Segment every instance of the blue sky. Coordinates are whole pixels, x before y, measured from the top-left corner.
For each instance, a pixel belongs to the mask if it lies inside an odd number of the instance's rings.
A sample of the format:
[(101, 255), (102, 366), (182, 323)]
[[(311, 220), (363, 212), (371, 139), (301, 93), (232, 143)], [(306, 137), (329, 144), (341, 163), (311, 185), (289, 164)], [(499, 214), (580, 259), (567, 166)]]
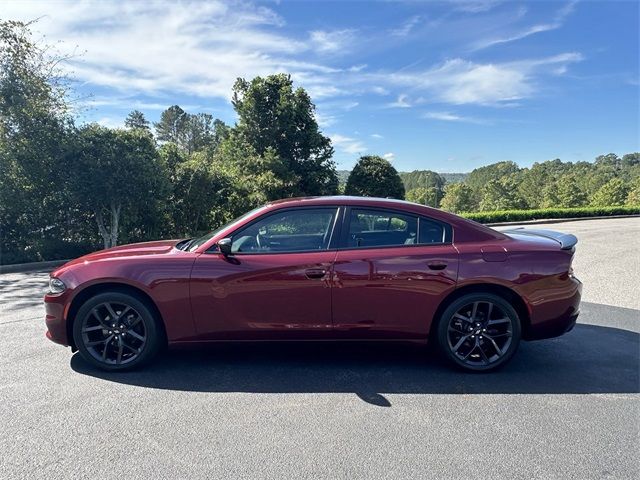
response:
[(591, 160), (598, 154), (613, 152), (620, 154), (639, 150), (639, 1), (537, 1), (525, 2), (474, 0), (427, 2), (186, 2), (94, 2), (60, 1), (3, 3), (0, 17), (26, 20), (42, 17), (34, 28), (63, 53), (79, 53), (66, 66), (73, 75), (82, 121), (94, 121), (117, 127), (132, 108), (142, 110), (150, 120), (157, 120), (162, 109), (177, 103), (191, 113), (207, 112), (231, 124), (236, 120), (229, 99), (234, 78), (287, 72), (313, 96), (322, 131), (333, 139), (338, 168), (351, 168), (360, 154), (386, 155), (399, 170), (432, 169), (441, 172), (463, 172), (495, 161), (512, 160), (523, 166), (554, 158), (570, 161)]

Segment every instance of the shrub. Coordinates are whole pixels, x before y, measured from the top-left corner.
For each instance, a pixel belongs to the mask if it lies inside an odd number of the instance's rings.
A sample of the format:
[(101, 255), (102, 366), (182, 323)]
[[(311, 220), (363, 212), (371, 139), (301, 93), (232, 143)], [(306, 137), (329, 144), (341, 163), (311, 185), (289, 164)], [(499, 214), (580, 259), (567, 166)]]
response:
[(482, 223), (512, 222), (519, 221), (567, 218), (596, 217), (599, 216), (632, 215), (640, 214), (640, 206), (620, 206), (618, 207), (593, 207), (571, 208), (556, 208), (525, 210), (509, 210), (459, 214), (464, 217)]

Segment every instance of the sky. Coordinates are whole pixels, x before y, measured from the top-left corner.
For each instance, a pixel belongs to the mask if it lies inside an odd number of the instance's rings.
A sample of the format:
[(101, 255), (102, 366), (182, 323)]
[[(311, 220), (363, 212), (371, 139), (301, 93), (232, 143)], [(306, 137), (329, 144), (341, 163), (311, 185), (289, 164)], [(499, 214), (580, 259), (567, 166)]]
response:
[(63, 65), (72, 78), (80, 123), (95, 121), (111, 127), (121, 126), (129, 110), (138, 109), (155, 122), (166, 107), (177, 104), (190, 113), (206, 112), (232, 125), (237, 119), (229, 100), (234, 79), (284, 72), (309, 92), (317, 108), (317, 119), (322, 131), (332, 139), (337, 167), (349, 170), (361, 155), (376, 154), (388, 158), (399, 171), (429, 169), (441, 172), (465, 172), (493, 162), (511, 160), (522, 166), (556, 158), (568, 161), (592, 160), (598, 155), (611, 152), (621, 154), (640, 150), (639, 113), (639, 47), (640, 1), (536, 1), (522, 2), (491, 0), (348, 2), (308, 1), (255, 2), (189, 1), (158, 2), (56, 1), (37, 2), (4, 0), (0, 5), (0, 19), (39, 20), (33, 27), (42, 43), (53, 44), (61, 54), (73, 56)]

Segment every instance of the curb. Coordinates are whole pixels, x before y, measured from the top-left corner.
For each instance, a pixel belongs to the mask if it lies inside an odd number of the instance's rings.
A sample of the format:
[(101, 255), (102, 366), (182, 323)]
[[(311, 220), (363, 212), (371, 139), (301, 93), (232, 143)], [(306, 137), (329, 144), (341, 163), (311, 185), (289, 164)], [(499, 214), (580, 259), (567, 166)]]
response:
[(42, 270), (49, 270), (53, 268), (64, 264), (69, 261), (68, 259), (66, 260), (59, 260), (39, 262), (34, 262), (19, 264), (0, 265), (0, 274), (9, 273), (32, 272)]
[(633, 215), (615, 215), (605, 216), (583, 217), (562, 218), (544, 219), (528, 220), (507, 222), (491, 223), (483, 224), (490, 227), (497, 226), (522, 225), (551, 224), (569, 222), (589, 220), (611, 219), (628, 218), (640, 218), (640, 215), (637, 214)]

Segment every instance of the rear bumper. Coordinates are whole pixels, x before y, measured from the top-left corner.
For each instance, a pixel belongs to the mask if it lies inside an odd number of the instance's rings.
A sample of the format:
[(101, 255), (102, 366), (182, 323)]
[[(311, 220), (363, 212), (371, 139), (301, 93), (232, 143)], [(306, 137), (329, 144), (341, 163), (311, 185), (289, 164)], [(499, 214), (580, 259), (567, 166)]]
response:
[(547, 301), (534, 307), (531, 312), (531, 322), (524, 335), (524, 340), (537, 340), (551, 338), (560, 336), (572, 330), (576, 323), (580, 312), (579, 308), (582, 290), (582, 283), (576, 278), (572, 276), (567, 280), (569, 283), (560, 298), (554, 298)]

